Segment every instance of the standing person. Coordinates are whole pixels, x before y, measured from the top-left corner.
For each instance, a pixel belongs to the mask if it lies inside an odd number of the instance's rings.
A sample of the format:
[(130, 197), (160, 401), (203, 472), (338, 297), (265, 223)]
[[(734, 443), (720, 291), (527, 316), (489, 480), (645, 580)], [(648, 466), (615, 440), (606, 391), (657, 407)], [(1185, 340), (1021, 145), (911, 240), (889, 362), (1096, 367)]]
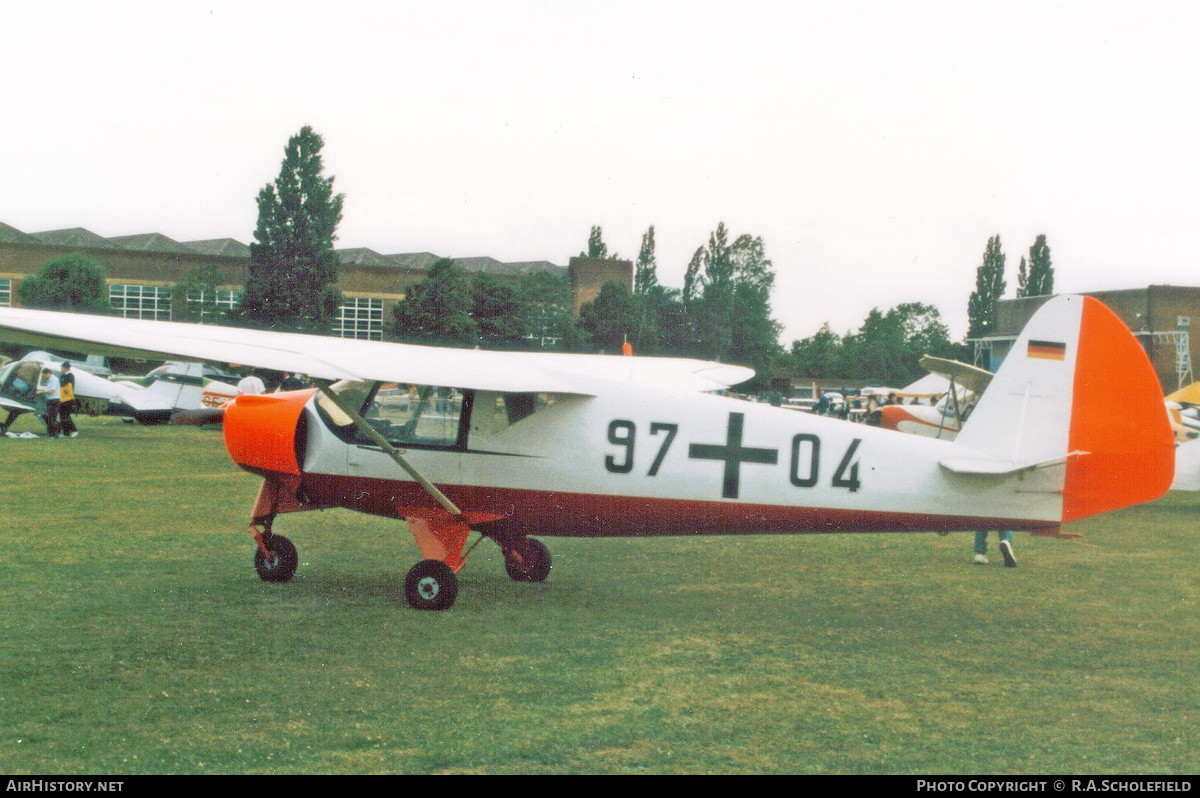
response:
[(49, 367), (43, 367), (36, 388), (36, 395), (39, 401), (44, 401), (44, 417), (49, 437), (58, 438), (60, 430), (59, 417), (61, 402), (59, 398), (60, 390), (60, 382)]
[(72, 371), (70, 361), (61, 364), (60, 389), (59, 393), (60, 403), (60, 426), (63, 435), (72, 438), (77, 438), (78, 432), (71, 415), (76, 406), (74, 390), (75, 384), (75, 376)]
[[(1013, 531), (998, 531), (1000, 541), (998, 546), (1004, 558), (1005, 566), (1009, 568), (1015, 568), (1017, 564), (1014, 556), (1012, 543), (1013, 537)], [(987, 531), (976, 531), (975, 536), (975, 552), (974, 563), (979, 564), (989, 564), (986, 554), (987, 548)]]
[(284, 372), (283, 378), (277, 391), (288, 391), (299, 390), (304, 387), (304, 383), (295, 374), (288, 372)]
[(265, 386), (262, 380), (254, 373), (252, 372), (239, 381), (237, 385), (238, 395), (255, 395), (265, 393)]

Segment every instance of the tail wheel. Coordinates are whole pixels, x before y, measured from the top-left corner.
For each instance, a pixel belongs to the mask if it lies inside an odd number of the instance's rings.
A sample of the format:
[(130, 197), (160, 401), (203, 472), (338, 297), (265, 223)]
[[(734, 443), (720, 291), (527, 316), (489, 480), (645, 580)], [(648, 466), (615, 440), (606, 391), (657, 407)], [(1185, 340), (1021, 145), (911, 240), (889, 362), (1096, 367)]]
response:
[(298, 568), (298, 551), (289, 539), (280, 535), (272, 535), (264, 540), (264, 544), (270, 553), (270, 557), (265, 556), (261, 549), (255, 548), (254, 565), (256, 571), (262, 580), (272, 582), (285, 582), (290, 580)]
[(544, 582), (549, 575), (552, 565), (550, 552), (544, 544), (532, 538), (527, 538), (514, 547), (504, 549), (505, 570), (512, 581), (531, 583)]
[(405, 596), (409, 604), (416, 609), (437, 610), (449, 609), (454, 603), (458, 589), (458, 581), (453, 571), (441, 560), (423, 560), (411, 568), (405, 579)]

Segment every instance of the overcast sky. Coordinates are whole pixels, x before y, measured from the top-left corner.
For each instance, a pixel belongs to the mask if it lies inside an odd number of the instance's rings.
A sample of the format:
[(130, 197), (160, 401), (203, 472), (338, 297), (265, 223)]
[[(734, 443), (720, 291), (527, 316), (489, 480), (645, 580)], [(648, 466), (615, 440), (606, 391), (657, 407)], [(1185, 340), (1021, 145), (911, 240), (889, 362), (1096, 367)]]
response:
[(778, 272), (773, 305), (787, 344), (829, 322), (838, 333), (857, 328), (870, 310), (916, 300), (938, 306), (956, 338), (966, 334), (966, 305), (988, 237), (999, 233), (1008, 261), (1009, 296), (1015, 292), (1018, 262), (1040, 232), (1047, 234), (1060, 292), (1163, 284), (1200, 285), (1196, 235), (1200, 228), (1199, 4), (1180, 2), (612, 2), (239, 2), (5, 3), (0, 65), (4, 76), (0, 221), (27, 232), (82, 226), (104, 237), (158, 232), (180, 241), (230, 237), (250, 244), (256, 219), (255, 195), (278, 171), (286, 140), (307, 123), (325, 138), (325, 168), (347, 200), (336, 246), (560, 263), (584, 249), (591, 225), (601, 225), (609, 249), (633, 260), (647, 226), (656, 225), (660, 280), (679, 288), (687, 261), (721, 220), (732, 233), (761, 236)]

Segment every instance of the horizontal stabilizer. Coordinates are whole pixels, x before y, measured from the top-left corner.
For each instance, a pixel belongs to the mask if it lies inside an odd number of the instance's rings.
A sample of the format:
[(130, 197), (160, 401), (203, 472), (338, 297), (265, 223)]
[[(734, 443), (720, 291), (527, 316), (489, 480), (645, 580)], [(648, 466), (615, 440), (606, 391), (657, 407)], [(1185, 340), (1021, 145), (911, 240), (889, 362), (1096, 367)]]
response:
[(951, 472), (961, 474), (994, 475), (1004, 475), (1062, 465), (1089, 454), (1083, 451), (1073, 451), (1064, 456), (1038, 461), (1021, 461), (1001, 460), (983, 457), (970, 457), (964, 456), (943, 458), (938, 462), (941, 467)]

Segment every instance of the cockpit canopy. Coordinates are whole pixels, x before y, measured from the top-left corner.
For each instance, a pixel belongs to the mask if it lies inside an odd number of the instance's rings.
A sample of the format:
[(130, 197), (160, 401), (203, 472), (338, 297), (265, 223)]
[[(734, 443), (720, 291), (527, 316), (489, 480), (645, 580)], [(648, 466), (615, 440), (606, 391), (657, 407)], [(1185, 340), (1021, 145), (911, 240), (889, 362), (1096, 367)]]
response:
[[(445, 387), (359, 381), (340, 381), (331, 387), (343, 402), (352, 407), (391, 444), (400, 447), (466, 449), (468, 436), (487, 438), (496, 435), (557, 401), (556, 394), (504, 393), (465, 390)], [(357, 431), (352, 420), (326, 396), (320, 395), (317, 400), (318, 412), (329, 427), (345, 441), (369, 445), (371, 440)]]

